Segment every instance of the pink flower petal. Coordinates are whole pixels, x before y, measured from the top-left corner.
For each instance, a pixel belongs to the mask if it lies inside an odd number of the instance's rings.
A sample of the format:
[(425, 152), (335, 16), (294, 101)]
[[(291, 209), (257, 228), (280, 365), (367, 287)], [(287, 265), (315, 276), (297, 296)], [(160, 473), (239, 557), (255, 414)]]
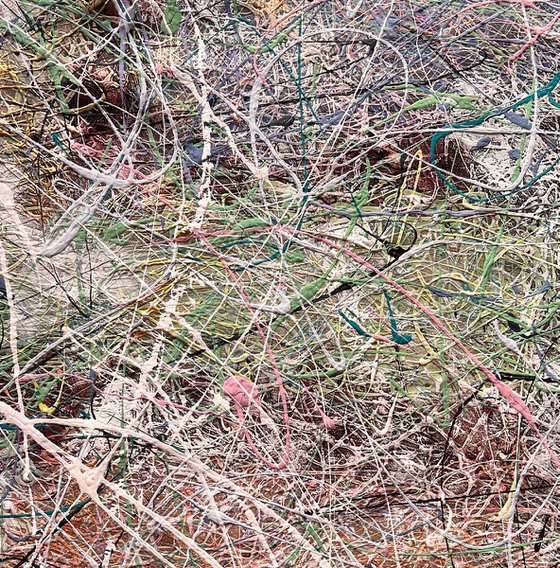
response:
[(233, 398), (234, 402), (238, 405), (244, 408), (248, 407), (252, 403), (253, 403), (260, 407), (259, 393), (257, 387), (251, 381), (240, 376), (229, 376), (224, 383), (224, 392)]
[(337, 425), (336, 421), (325, 415), (323, 415), (323, 423), (325, 427), (329, 430), (330, 430), (334, 429)]

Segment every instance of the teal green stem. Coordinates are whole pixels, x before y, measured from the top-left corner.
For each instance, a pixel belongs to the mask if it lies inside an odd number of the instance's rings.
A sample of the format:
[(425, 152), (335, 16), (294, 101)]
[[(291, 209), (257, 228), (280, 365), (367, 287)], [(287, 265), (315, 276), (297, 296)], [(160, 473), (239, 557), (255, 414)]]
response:
[(386, 301), (389, 314), (390, 325), (391, 329), (391, 337), (394, 342), (400, 345), (405, 345), (409, 343), (412, 339), (412, 335), (408, 334), (401, 334), (398, 332), (397, 323), (392, 310), (388, 293), (384, 289), (383, 293)]

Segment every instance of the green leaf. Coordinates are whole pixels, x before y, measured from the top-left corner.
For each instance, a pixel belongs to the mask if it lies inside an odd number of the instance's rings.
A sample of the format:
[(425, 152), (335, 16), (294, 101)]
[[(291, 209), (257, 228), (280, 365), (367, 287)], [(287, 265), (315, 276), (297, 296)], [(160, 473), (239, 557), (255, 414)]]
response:
[(258, 227), (266, 226), (267, 224), (266, 222), (260, 219), (256, 218), (249, 218), (251, 219), (246, 219), (239, 222), (233, 225), (232, 230), (240, 230)]
[(306, 300), (311, 300), (324, 286), (326, 281), (325, 278), (320, 278), (307, 284), (300, 289), (299, 294), (291, 299), (290, 306), (290, 311), (296, 308), (303, 302)]
[(178, 8), (176, 0), (168, 0), (167, 6), (164, 15), (164, 19), (165, 23), (169, 29), (172, 34), (176, 34), (179, 29), (182, 19), (182, 11)]

